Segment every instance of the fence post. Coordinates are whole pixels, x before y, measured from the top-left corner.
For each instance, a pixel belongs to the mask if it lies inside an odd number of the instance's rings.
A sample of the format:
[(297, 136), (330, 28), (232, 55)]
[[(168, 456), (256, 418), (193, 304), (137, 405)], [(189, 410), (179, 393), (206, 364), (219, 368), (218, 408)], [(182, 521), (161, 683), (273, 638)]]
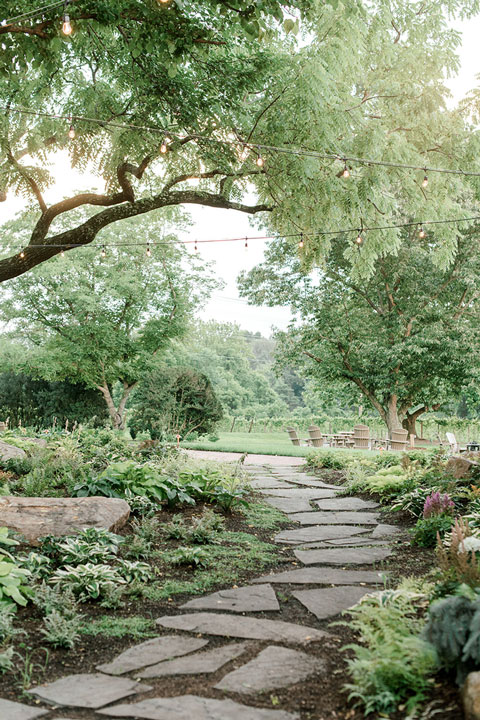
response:
[(234, 429), (236, 421), (236, 416), (234, 416), (230, 431), (232, 433)]
[(251, 433), (254, 422), (254, 418), (252, 418), (250, 422), (250, 424), (249, 428), (248, 433)]

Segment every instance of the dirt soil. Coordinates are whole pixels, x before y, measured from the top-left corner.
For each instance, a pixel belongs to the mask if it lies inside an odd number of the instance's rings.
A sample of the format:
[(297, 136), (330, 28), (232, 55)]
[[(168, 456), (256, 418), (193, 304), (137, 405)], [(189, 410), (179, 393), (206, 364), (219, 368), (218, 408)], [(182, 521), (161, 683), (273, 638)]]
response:
[[(352, 653), (340, 649), (356, 640), (355, 633), (347, 626), (331, 626), (332, 622), (349, 618), (338, 616), (327, 621), (320, 621), (287, 592), (287, 586), (275, 585), (281, 608), (280, 612), (255, 613), (253, 616), (304, 624), (327, 631), (333, 636), (327, 642), (310, 644), (308, 652), (319, 656), (319, 676), (284, 689), (258, 695), (251, 699), (242, 695), (231, 695), (232, 699), (247, 705), (298, 712), (303, 720), (362, 720), (366, 717), (363, 710), (352, 707), (342, 686), (348, 681), (346, 660)], [(23, 627), (27, 634), (16, 643), (16, 650), (24, 659), (27, 652), (32, 665), (30, 686), (54, 680), (71, 673), (94, 673), (96, 665), (109, 661), (122, 651), (147, 639), (119, 638), (84, 635), (73, 651), (48, 647), (48, 663), (45, 672), (38, 665), (45, 664), (46, 644), (40, 632), (42, 618), (37, 610), (30, 606), (19, 611), (16, 626)], [(389, 571), (392, 585), (402, 577), (425, 575), (434, 565), (434, 551), (410, 546), (408, 529), (413, 523), (408, 515), (382, 511), (382, 521), (400, 526), (404, 531), (394, 543), (394, 554), (381, 565), (381, 569)], [(257, 654), (262, 644), (252, 640), (250, 648), (244, 655), (224, 666), (216, 674), (159, 678), (147, 681), (154, 689), (143, 698), (202, 693), (206, 684), (212, 686), (225, 674)], [(154, 619), (163, 615), (182, 614), (178, 607), (193, 596), (189, 595), (176, 595), (166, 600), (154, 602), (141, 598), (128, 600), (125, 607), (118, 610), (107, 610), (91, 603), (80, 606), (86, 621), (106, 615), (117, 617), (143, 616)], [(430, 701), (432, 714), (425, 715), (425, 720), (433, 716), (437, 720), (460, 720), (463, 716), (458, 690), (449, 678), (439, 675), (436, 679)], [(22, 674), (29, 668), (19, 659), (15, 670), (0, 677), (0, 697), (33, 705), (34, 701), (22, 692)], [(238, 584), (246, 584), (249, 579), (272, 571), (282, 571), (302, 567), (290, 547), (278, 546), (278, 559), (268, 568), (253, 568), (238, 578)], [(269, 543), (276, 532), (249, 527), (241, 514), (226, 516), (226, 529), (251, 533)], [(69, 710), (65, 712), (70, 720), (92, 720), (100, 717), (90, 710)], [(324, 470), (316, 473), (325, 482), (341, 484), (341, 472)], [(191, 576), (191, 570), (172, 568), (169, 577), (184, 580)], [(402, 707), (390, 716), (391, 720), (405, 720), (407, 713)], [(209, 637), (209, 648), (226, 644), (225, 638)], [(152, 631), (154, 635), (185, 634), (180, 632), (160, 628)], [(162, 521), (170, 521), (172, 513), (164, 512), (158, 515)], [(211, 697), (224, 698), (223, 692), (213, 690)], [(185, 512), (198, 514), (202, 510), (198, 506)], [(371, 569), (371, 566), (355, 566), (355, 569)], [(225, 586), (220, 585), (208, 591), (213, 592)], [(293, 522), (283, 527), (299, 527)], [(302, 590), (316, 586), (302, 585)], [(382, 716), (368, 715), (374, 720)]]

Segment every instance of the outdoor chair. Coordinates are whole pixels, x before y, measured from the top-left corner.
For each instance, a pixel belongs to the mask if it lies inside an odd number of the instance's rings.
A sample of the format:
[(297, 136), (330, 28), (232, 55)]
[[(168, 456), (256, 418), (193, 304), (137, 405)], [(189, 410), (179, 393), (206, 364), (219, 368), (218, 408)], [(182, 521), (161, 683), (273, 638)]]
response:
[(298, 446), (303, 444), (310, 445), (311, 443), (310, 439), (304, 438), (299, 438), (296, 429), (292, 427), (287, 427), (286, 429), (293, 445)]
[(354, 449), (368, 449), (370, 440), (370, 430), (368, 426), (361, 424), (354, 426), (354, 434), (353, 438), (354, 442)]
[(308, 427), (308, 431), (310, 438), (311, 445), (314, 447), (323, 447), (324, 441), (321, 430), (318, 426), (312, 425)]
[(460, 446), (456, 438), (454, 433), (450, 432), (446, 432), (446, 436), (451, 452), (455, 452), (453, 453), (460, 452), (464, 452), (466, 451), (466, 447), (460, 447)]
[(391, 450), (396, 451), (404, 451), (407, 449), (408, 441), (408, 431), (403, 429), (392, 430), (391, 436), (390, 445)]

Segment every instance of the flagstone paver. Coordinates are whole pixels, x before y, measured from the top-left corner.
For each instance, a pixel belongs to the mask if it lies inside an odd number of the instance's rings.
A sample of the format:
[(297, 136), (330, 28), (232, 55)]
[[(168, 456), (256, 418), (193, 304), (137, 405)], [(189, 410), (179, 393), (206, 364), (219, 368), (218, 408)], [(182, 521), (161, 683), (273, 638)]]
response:
[(153, 698), (133, 704), (124, 704), (115, 706), (99, 711), (100, 715), (107, 715), (114, 718), (137, 718), (143, 720), (293, 720), (298, 720), (299, 714), (279, 710), (261, 709), (248, 706), (226, 699), (220, 700), (190, 695), (168, 698)]
[(0, 698), (0, 718), (3, 720), (33, 720), (47, 714), (50, 711), (43, 709), (29, 706)]
[(390, 547), (390, 542), (386, 539), (373, 539), (369, 537), (361, 536), (356, 536), (352, 538), (328, 540), (326, 541), (317, 541), (296, 545), (296, 549), (322, 549), (337, 547), (348, 547), (352, 548), (359, 547)]
[(298, 544), (307, 542), (322, 541), (329, 539), (344, 538), (369, 532), (367, 528), (363, 527), (347, 526), (343, 525), (321, 526), (314, 525), (302, 528), (282, 531), (275, 536), (274, 541), (277, 543), (294, 544)]
[(274, 591), (271, 585), (267, 584), (261, 585), (249, 586), (219, 591), (209, 595), (195, 598), (180, 606), (181, 609), (211, 609), (226, 610), (236, 612), (247, 612), (278, 611), (280, 607)]
[(288, 515), (288, 518), (303, 525), (333, 525), (337, 524), (352, 525), (378, 525), (378, 518), (377, 514), (368, 512), (341, 512), (327, 511), (323, 512), (292, 513)]
[(362, 597), (370, 592), (370, 590), (357, 586), (349, 586), (345, 585), (340, 587), (294, 591), (291, 594), (319, 619), (323, 619), (334, 616), (356, 604)]
[(325, 668), (325, 664), (318, 659), (303, 652), (278, 646), (269, 646), (260, 652), (258, 656), (246, 664), (226, 675), (214, 688), (233, 692), (250, 694), (268, 691), (288, 686), (304, 680)]
[(304, 564), (323, 564), (346, 565), (351, 564), (366, 565), (381, 561), (387, 558), (391, 553), (390, 548), (374, 548), (338, 548), (314, 550), (295, 550), (293, 554)]
[(122, 653), (111, 662), (99, 665), (95, 668), (101, 672), (113, 675), (119, 675), (183, 655), (196, 651), (208, 644), (208, 640), (196, 638), (193, 638), (171, 635), (152, 639), (138, 645), (134, 646)]
[(275, 488), (273, 489), (267, 488), (259, 490), (260, 494), (276, 497), (289, 498), (301, 498), (310, 500), (336, 498), (337, 492), (333, 490), (320, 488), (317, 489), (313, 488), (303, 488), (295, 486), (292, 486), (287, 488)]
[(381, 538), (390, 537), (397, 534), (401, 533), (401, 529), (396, 526), (385, 524), (379, 524), (375, 529), (372, 534), (372, 538)]
[(32, 688), (28, 693), (51, 703), (61, 706), (96, 709), (134, 694), (152, 689), (150, 686), (138, 683), (127, 678), (120, 678), (98, 673), (96, 674), (80, 674), (67, 676), (50, 683)]
[(313, 487), (321, 489), (330, 489), (335, 490), (338, 492), (340, 488), (336, 485), (325, 483), (324, 482), (305, 477), (306, 478), (299, 478), (297, 473), (296, 477), (293, 475), (285, 476), (284, 480), (291, 484), (300, 485), (308, 487)]
[(338, 498), (326, 499), (319, 499), (314, 503), (318, 506), (320, 510), (327, 511), (333, 510), (336, 511), (351, 511), (373, 509), (379, 507), (379, 503), (364, 500), (360, 498), (352, 497), (336, 497)]
[(173, 616), (163, 616), (155, 622), (164, 627), (226, 637), (234, 637), (300, 644), (305, 644), (326, 639), (330, 637), (328, 633), (313, 628), (292, 623), (273, 620), (252, 618), (247, 616), (235, 616), (218, 613), (199, 612)]
[(286, 489), (290, 488), (293, 489), (297, 486), (293, 485), (290, 485), (287, 483), (280, 480), (274, 479), (270, 476), (269, 478), (258, 478), (250, 481), (251, 487), (255, 489)]
[(264, 502), (286, 513), (295, 513), (312, 512), (313, 510), (308, 499), (297, 498), (293, 498), (271, 497), (269, 496), (264, 498)]
[(227, 663), (243, 654), (249, 645), (249, 643), (233, 643), (228, 645), (203, 652), (159, 663), (147, 668), (139, 673), (138, 677), (143, 679), (174, 675), (181, 675), (202, 674), (215, 672), (221, 667)]
[(338, 585), (357, 583), (379, 584), (383, 585), (383, 574), (377, 571), (355, 570), (345, 570), (328, 567), (306, 567), (274, 574), (266, 575), (255, 579), (251, 582), (258, 583), (262, 583), (267, 581), (271, 583), (294, 584), (316, 584), (329, 585), (333, 584)]

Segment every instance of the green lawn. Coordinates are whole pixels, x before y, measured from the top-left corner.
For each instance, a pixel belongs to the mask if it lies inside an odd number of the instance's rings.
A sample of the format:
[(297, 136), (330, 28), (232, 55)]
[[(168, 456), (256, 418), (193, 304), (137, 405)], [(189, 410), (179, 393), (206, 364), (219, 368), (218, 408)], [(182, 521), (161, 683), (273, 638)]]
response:
[[(230, 452), (247, 452), (251, 454), (280, 455), (302, 457), (313, 449), (307, 446), (293, 446), (286, 432), (259, 433), (237, 432), (220, 432), (218, 441), (214, 442), (204, 439), (198, 441), (181, 443), (182, 447), (191, 449)], [(337, 448), (333, 451), (347, 453), (352, 451)], [(361, 451), (357, 450), (356, 453), (363, 452), (371, 454), (371, 451)]]

